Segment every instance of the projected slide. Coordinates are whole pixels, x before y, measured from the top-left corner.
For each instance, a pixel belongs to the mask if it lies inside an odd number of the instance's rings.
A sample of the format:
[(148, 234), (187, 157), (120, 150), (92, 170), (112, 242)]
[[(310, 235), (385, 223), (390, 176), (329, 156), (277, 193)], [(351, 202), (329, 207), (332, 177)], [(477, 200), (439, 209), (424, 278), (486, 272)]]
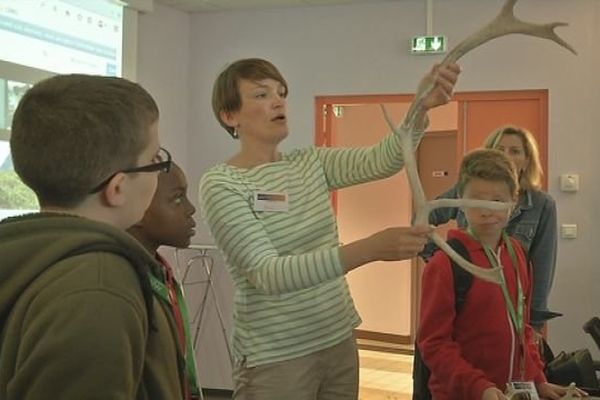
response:
[(38, 204), (35, 195), (20, 180), (14, 171), (9, 145), (12, 117), (20, 99), (31, 85), (51, 73), (80, 73), (111, 76), (122, 76), (123, 32), (123, 6), (112, 0), (0, 0), (0, 219), (37, 210)]
[(35, 195), (20, 180), (14, 171), (9, 146), (9, 129), (12, 121), (12, 117), (20, 99), (26, 91), (31, 85), (24, 83), (0, 79), (0, 104), (5, 104), (0, 109), (0, 219), (10, 216), (32, 211), (38, 209), (38, 204)]
[(22, 183), (15, 172), (13, 171), (9, 148), (9, 142), (0, 140), (0, 219), (7, 217), (34, 211), (39, 208), (37, 200), (33, 192)]
[[(2, 79), (0, 79), (0, 98), (1, 96), (0, 104), (3, 104), (3, 107), (0, 107), (0, 130), (2, 129), (9, 130), (12, 122), (12, 117), (17, 107), (19, 101), (24, 94), (32, 85), (25, 83)], [(2, 164), (0, 161), (0, 167)]]
[(0, 0), (0, 59), (13, 63), (58, 73), (76, 72), (101, 75), (120, 76), (122, 68), (122, 54), (123, 8), (115, 3), (101, 0)]

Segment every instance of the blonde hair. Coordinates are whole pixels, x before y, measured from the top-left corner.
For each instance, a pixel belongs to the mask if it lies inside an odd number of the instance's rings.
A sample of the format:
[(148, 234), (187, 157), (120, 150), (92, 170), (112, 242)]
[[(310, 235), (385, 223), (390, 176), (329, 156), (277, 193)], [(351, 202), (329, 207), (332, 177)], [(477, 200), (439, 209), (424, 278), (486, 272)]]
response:
[(466, 185), (473, 179), (481, 179), (489, 181), (507, 183), (511, 196), (515, 198), (519, 190), (517, 174), (514, 165), (508, 157), (501, 151), (494, 149), (477, 149), (469, 153), (463, 158), (460, 169), (457, 188), (459, 194), (462, 198)]
[(497, 129), (490, 134), (484, 143), (484, 147), (490, 149), (496, 149), (502, 139), (506, 135), (514, 135), (520, 138), (528, 161), (527, 166), (519, 175), (519, 184), (521, 190), (540, 190), (542, 186), (542, 181), (543, 171), (541, 165), (537, 141), (531, 132), (526, 129), (511, 125), (507, 125)]

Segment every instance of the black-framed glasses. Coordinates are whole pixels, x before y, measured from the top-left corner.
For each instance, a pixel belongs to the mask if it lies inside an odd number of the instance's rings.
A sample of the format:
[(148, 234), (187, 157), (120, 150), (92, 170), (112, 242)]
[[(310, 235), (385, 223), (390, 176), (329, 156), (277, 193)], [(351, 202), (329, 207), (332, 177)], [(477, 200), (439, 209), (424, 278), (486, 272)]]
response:
[(172, 158), (170, 153), (165, 149), (161, 147), (158, 153), (155, 157), (152, 163), (145, 165), (126, 169), (120, 170), (112, 174), (91, 190), (90, 193), (91, 194), (99, 192), (111, 179), (119, 173), (127, 173), (150, 172), (169, 172), (172, 162)]

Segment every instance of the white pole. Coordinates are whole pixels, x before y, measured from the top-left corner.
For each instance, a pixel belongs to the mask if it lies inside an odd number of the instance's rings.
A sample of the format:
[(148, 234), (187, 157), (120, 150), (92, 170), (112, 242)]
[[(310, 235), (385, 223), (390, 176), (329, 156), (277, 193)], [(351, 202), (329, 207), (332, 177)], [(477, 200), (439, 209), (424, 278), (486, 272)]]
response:
[(428, 36), (432, 36), (433, 34), (433, 0), (426, 0), (426, 35)]

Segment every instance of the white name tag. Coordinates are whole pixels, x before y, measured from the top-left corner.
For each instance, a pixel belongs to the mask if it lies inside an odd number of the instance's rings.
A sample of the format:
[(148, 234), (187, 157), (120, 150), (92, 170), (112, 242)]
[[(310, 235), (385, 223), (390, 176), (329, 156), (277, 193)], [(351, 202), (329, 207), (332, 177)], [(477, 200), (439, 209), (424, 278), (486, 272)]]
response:
[(289, 211), (289, 201), (288, 194), (284, 192), (272, 192), (256, 191), (254, 194), (254, 211), (281, 212), (285, 212)]
[(539, 400), (539, 398), (534, 382), (513, 382), (509, 383), (508, 382), (506, 395), (509, 400)]

